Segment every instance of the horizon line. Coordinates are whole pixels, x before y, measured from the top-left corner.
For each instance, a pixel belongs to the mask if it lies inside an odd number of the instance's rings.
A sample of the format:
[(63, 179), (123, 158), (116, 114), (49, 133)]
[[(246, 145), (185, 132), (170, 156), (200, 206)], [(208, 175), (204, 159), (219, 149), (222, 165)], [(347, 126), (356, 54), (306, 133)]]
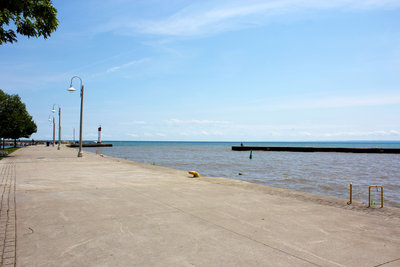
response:
[[(203, 140), (104, 140), (101, 142), (202, 142), (207, 143), (205, 142), (214, 143), (276, 143), (285, 142), (289, 143), (310, 142), (400, 142), (400, 138), (399, 140), (372, 140), (352, 139), (347, 140), (305, 140), (289, 141), (285, 140), (279, 141), (241, 141), (233, 140), (219, 141), (211, 140), (207, 141)], [(93, 139), (87, 139), (82, 142), (97, 142), (97, 140)], [(36, 141), (52, 141), (52, 139), (34, 139)], [(33, 139), (26, 138), (21, 138), (16, 140), (30, 141)], [(74, 141), (70, 139), (64, 139), (61, 141)], [(80, 142), (76, 139), (75, 142)]]

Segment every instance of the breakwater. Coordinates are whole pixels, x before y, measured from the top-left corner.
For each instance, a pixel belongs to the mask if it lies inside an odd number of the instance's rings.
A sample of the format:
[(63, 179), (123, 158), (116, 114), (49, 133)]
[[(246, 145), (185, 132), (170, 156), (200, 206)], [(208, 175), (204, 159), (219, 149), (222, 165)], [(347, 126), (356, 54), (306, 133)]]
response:
[[(92, 142), (94, 143), (82, 143), (82, 147), (111, 147), (114, 146), (110, 143), (98, 143)], [(79, 143), (72, 143), (67, 146), (71, 147), (79, 147)]]
[(353, 153), (375, 153), (396, 154), (400, 154), (400, 148), (356, 148), (334, 147), (299, 147), (265, 146), (232, 146), (232, 151), (269, 151), (292, 152), (330, 152)]

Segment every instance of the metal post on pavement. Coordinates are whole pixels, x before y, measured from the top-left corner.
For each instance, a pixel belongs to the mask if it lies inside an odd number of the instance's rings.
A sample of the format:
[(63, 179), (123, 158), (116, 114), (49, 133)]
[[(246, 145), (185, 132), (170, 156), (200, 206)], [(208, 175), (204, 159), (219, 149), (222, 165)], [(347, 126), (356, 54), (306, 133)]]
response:
[(55, 119), (53, 115), (53, 140), (52, 145), (54, 148), (55, 144)]
[(76, 90), (72, 84), (74, 78), (78, 78), (80, 80), (81, 90), (80, 97), (81, 95), (81, 100), (80, 117), (80, 135), (79, 146), (78, 157), (82, 157), (82, 132), (83, 114), (83, 104), (84, 90), (84, 86), (82, 83), (82, 79), (78, 76), (73, 76), (71, 79), (70, 88), (66, 89), (71, 92), (77, 91)]
[(55, 111), (55, 106), (57, 105), (59, 109), (58, 116), (59, 114), (59, 133), (58, 138), (59, 136), (58, 140), (59, 138), (58, 143), (58, 148), (56, 149), (60, 150), (61, 140), (61, 107), (57, 104), (53, 104), (52, 112), (55, 113), (56, 109)]

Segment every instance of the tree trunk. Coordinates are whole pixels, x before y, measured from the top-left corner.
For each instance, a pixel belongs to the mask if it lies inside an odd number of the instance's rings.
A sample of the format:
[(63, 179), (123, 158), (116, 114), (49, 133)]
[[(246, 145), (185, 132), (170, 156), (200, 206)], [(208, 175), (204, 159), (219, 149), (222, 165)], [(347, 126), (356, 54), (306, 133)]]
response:
[(14, 139), (14, 148), (18, 147), (17, 146), (17, 139)]

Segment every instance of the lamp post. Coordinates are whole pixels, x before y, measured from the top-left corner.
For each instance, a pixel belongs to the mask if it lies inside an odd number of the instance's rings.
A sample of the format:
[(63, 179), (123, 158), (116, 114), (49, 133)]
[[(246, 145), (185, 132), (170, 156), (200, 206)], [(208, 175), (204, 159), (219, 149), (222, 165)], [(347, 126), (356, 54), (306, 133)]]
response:
[(79, 146), (78, 157), (82, 157), (82, 130), (83, 112), (83, 101), (84, 91), (84, 87), (82, 83), (82, 79), (78, 76), (73, 76), (71, 79), (70, 88), (66, 89), (71, 92), (77, 91), (76, 90), (72, 84), (74, 78), (78, 78), (80, 80), (81, 92), (80, 94), (81, 98), (80, 118), (80, 133)]
[(61, 138), (61, 107), (57, 104), (53, 104), (52, 112), (55, 113), (56, 109), (55, 111), (55, 106), (57, 105), (59, 109), (59, 135), (58, 148), (56, 149), (60, 150)]
[(52, 122), (53, 128), (53, 140), (52, 144), (53, 148), (55, 144), (55, 120), (54, 115), (52, 121), (50, 117), (52, 115), (49, 115), (49, 119), (48, 119), (51, 124)]

